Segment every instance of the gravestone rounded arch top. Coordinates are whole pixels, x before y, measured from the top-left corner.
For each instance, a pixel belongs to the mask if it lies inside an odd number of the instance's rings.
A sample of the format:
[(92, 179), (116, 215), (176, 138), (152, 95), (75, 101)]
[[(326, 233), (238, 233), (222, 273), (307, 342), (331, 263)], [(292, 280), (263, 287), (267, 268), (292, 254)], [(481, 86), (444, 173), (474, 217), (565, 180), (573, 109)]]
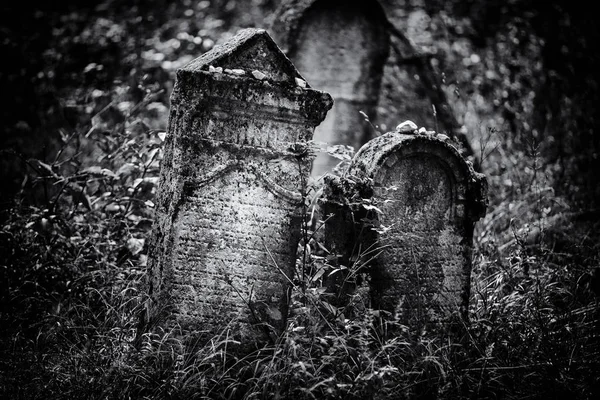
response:
[(379, 226), (377, 244), (382, 252), (372, 267), (371, 276), (372, 299), (376, 307), (395, 313), (403, 322), (416, 326), (447, 319), (452, 314), (464, 314), (468, 305), (472, 243), (474, 222), (484, 215), (486, 206), (487, 184), (484, 176), (475, 172), (473, 168), (443, 136), (407, 134), (390, 132), (371, 141), (359, 150), (348, 172), (349, 175), (370, 183), (372, 190), (372, 201), (381, 212), (377, 216)]
[[(368, 2), (355, 0), (316, 0), (308, 1), (296, 0), (284, 2), (280, 8), (272, 28), (273, 33), (277, 41), (299, 70), (314, 88), (330, 93), (334, 99), (334, 105), (324, 121), (315, 131), (314, 140), (332, 145), (349, 145), (357, 149), (370, 139), (371, 131), (360, 112), (366, 113), (373, 120), (376, 112), (384, 65), (389, 53), (389, 37), (386, 27), (387, 18), (383, 9), (377, 1)], [(313, 176), (318, 176), (330, 170), (337, 164), (337, 160), (326, 153), (321, 151), (313, 163)]]

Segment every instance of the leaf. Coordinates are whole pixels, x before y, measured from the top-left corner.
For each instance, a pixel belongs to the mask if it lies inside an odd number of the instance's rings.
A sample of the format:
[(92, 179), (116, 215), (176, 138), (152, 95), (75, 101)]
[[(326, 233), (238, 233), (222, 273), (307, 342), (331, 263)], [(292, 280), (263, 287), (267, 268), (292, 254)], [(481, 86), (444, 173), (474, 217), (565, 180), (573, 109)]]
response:
[(134, 137), (140, 136), (144, 134), (150, 130), (150, 129), (146, 123), (139, 119), (137, 119), (132, 122), (127, 124), (126, 131), (128, 133)]
[(51, 166), (39, 160), (37, 160), (38, 167), (39, 167), (47, 172), (51, 175), (54, 175), (54, 172)]
[(338, 268), (333, 269), (330, 273), (329, 276), (331, 276), (338, 272), (345, 270), (347, 270), (347, 267), (342, 265)]
[(102, 168), (98, 166), (90, 166), (92, 167), (85, 168), (83, 171), (83, 172), (91, 174), (95, 174), (100, 175), (101, 173)]
[(275, 307), (268, 307), (267, 310), (268, 315), (270, 319), (279, 321), (283, 319), (282, 313)]
[(133, 188), (137, 188), (140, 184), (143, 184), (141, 188), (150, 189), (158, 184), (158, 177), (147, 177), (143, 178), (138, 178), (134, 180), (133, 184)]
[(353, 156), (354, 152), (354, 148), (352, 146), (344, 145), (333, 145), (327, 147), (327, 153), (332, 156), (338, 159), (343, 160), (351, 160)]
[(333, 315), (337, 315), (338, 311), (339, 311), (338, 308), (325, 301), (321, 300), (321, 302), (320, 302), (323, 307)]
[(117, 171), (117, 175), (122, 178), (123, 178), (131, 176), (134, 172), (137, 172), (139, 168), (135, 164), (129, 163), (124, 163)]
[(150, 166), (151, 164), (152, 163), (157, 161), (156, 159), (156, 155), (161, 149), (157, 147), (148, 152), (147, 155), (147, 160), (145, 163), (146, 166)]
[(311, 278), (311, 282), (315, 282), (316, 281), (324, 275), (325, 269), (326, 268), (322, 267), (317, 270), (317, 271)]
[(100, 166), (92, 166), (85, 169), (84, 168), (84, 172), (89, 173), (87, 174), (96, 175), (107, 176), (113, 178), (117, 178), (117, 175), (112, 171), (108, 169), (99, 167)]
[(143, 249), (145, 243), (145, 239), (130, 238), (127, 242), (126, 246), (132, 255), (136, 255), (140, 253)]
[(105, 176), (108, 176), (112, 178), (118, 178), (117, 174), (116, 174), (112, 171), (110, 169), (104, 168), (102, 169), (101, 170), (101, 174)]
[(379, 214), (383, 214), (383, 213), (380, 209), (375, 206), (367, 204), (363, 204), (363, 206), (366, 210), (371, 211), (375, 211)]

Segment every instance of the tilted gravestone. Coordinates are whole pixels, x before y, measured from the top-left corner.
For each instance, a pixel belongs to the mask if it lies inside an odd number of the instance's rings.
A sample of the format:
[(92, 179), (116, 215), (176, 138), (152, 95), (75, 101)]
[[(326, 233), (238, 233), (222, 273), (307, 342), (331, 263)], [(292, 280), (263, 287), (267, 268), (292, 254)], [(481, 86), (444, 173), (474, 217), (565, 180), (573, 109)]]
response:
[[(272, 28), (275, 38), (300, 71), (315, 88), (326, 91), (331, 94), (335, 101), (333, 108), (325, 120), (315, 131), (314, 140), (334, 145), (349, 145), (357, 149), (369, 140), (372, 130), (359, 112), (362, 111), (373, 120), (376, 110), (384, 65), (389, 51), (389, 36), (386, 30), (386, 18), (383, 10), (377, 1), (347, 0), (286, 0), (279, 9)], [(322, 151), (314, 161), (312, 175), (317, 176), (329, 171), (337, 164), (338, 160)]]
[(287, 311), (288, 285), (292, 278), (302, 215), (299, 208), (301, 202), (300, 185), (308, 177), (310, 162), (300, 144), (311, 139), (314, 129), (323, 119), (333, 103), (329, 94), (310, 89), (293, 65), (264, 30), (245, 29), (221, 47), (217, 46), (178, 71), (171, 99), (171, 108), (158, 194), (156, 216), (150, 251), (150, 291), (153, 302), (152, 313), (155, 318), (165, 317), (188, 331), (202, 331), (211, 336), (229, 323), (236, 337), (244, 341), (262, 340), (265, 327), (282, 329)]
[[(361, 199), (371, 211), (370, 217), (377, 220), (373, 244), (379, 249), (373, 254), (380, 253), (370, 267), (370, 280), (371, 300), (374, 307), (389, 311), (402, 322), (414, 328), (420, 328), (451, 320), (453, 316), (464, 316), (468, 304), (474, 222), (484, 215), (487, 202), (487, 182), (482, 174), (478, 174), (449, 141), (447, 136), (409, 130), (408, 132), (389, 132), (369, 142), (358, 151), (347, 173), (346, 188), (337, 180), (327, 192), (343, 191), (346, 198), (352, 192), (355, 199)], [(339, 234), (331, 239), (338, 242), (331, 247), (354, 249), (358, 247), (349, 236)], [(348, 213), (351, 209), (340, 202), (329, 201), (330, 209)], [(370, 213), (364, 213), (344, 220), (353, 220), (352, 224)], [(340, 232), (339, 227), (329, 227), (334, 231)], [(329, 197), (340, 199), (339, 194)], [(364, 242), (362, 248), (369, 248)], [(348, 190), (348, 181), (352, 187)]]

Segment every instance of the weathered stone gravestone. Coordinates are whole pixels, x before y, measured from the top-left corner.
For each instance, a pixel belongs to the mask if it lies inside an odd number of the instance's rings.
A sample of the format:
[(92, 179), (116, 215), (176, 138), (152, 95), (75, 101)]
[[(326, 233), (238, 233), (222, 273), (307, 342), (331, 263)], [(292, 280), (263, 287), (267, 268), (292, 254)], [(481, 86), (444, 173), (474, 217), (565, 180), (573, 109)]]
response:
[[(487, 182), (484, 176), (475, 172), (444, 135), (431, 133), (389, 132), (371, 141), (360, 149), (347, 172), (358, 198), (368, 199), (371, 210), (378, 209), (378, 213), (371, 212), (371, 216), (378, 220), (375, 243), (381, 252), (371, 267), (371, 298), (374, 308), (387, 310), (411, 327), (417, 329), (451, 319), (453, 315), (464, 315), (468, 305), (471, 265), (471, 257), (474, 222), (484, 215), (487, 202)], [(347, 237), (338, 237), (338, 248), (358, 247)]]
[(179, 70), (171, 99), (171, 108), (158, 194), (156, 216), (150, 253), (150, 291), (153, 302), (152, 312), (157, 319), (163, 316), (179, 325), (186, 331), (204, 331), (208, 336), (218, 332), (229, 323), (235, 336), (246, 343), (264, 339), (264, 328), (282, 329), (287, 311), (288, 284), (293, 277), (296, 249), (300, 234), (300, 186), (309, 173), (310, 161), (299, 144), (310, 140), (315, 126), (321, 122), (332, 105), (331, 97), (325, 93), (310, 89), (293, 65), (264, 30), (247, 29), (240, 32), (225, 45), (216, 47)]
[[(326, 91), (331, 94), (335, 101), (333, 108), (323, 123), (315, 130), (314, 141), (336, 145), (349, 145), (357, 149), (369, 140), (372, 130), (359, 112), (364, 112), (373, 120), (379, 96), (384, 63), (389, 53), (389, 36), (386, 30), (386, 18), (383, 10), (377, 1), (347, 0), (292, 0), (284, 2), (280, 8), (272, 28), (275, 38), (300, 71), (315, 88)], [(333, 169), (339, 160), (321, 151), (314, 160), (312, 174), (317, 177)]]

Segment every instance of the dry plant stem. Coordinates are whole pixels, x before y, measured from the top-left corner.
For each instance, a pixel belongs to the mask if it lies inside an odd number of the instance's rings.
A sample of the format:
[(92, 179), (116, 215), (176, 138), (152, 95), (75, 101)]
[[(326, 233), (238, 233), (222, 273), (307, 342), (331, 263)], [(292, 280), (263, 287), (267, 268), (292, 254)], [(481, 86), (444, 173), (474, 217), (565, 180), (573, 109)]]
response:
[(307, 183), (302, 170), (302, 163), (300, 157), (297, 157), (298, 168), (301, 179), (301, 188), (300, 186), (302, 201), (302, 207), (301, 211), (303, 244), (302, 266), (301, 279), (302, 291), (305, 296), (306, 293), (306, 279), (305, 272), (307, 260), (308, 232), (307, 209), (306, 201), (307, 199)]
[(264, 238), (261, 237), (262, 244), (274, 265), (278, 270), (292, 286), (294, 289), (296, 286), (293, 282), (287, 275), (279, 266), (273, 256), (271, 252), (266, 245), (265, 241), (264, 243)]
[[(159, 151), (155, 151), (157, 152), (154, 152), (150, 160), (146, 163), (145, 163), (143, 172), (141, 176), (142, 181), (145, 178), (148, 171), (151, 165), (154, 161)], [(134, 191), (131, 196), (124, 212), (125, 215), (127, 215), (130, 209), (134, 199), (141, 186), (141, 181), (140, 183), (134, 190)]]

